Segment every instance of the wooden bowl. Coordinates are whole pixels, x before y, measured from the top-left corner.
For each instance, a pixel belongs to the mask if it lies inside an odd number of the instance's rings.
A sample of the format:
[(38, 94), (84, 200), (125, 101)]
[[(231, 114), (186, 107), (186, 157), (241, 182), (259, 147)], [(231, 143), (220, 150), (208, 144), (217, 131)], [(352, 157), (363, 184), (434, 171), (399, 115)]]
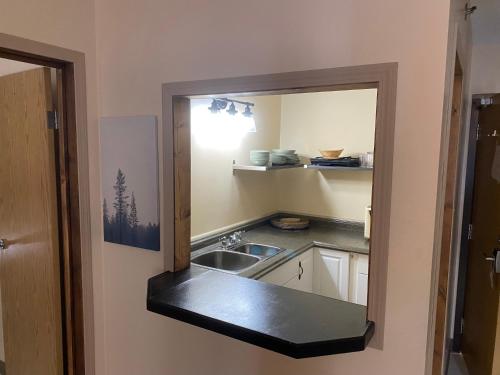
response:
[(320, 150), (320, 154), (321, 154), (323, 158), (330, 159), (334, 159), (339, 158), (343, 151), (343, 149), (340, 149), (336, 150)]

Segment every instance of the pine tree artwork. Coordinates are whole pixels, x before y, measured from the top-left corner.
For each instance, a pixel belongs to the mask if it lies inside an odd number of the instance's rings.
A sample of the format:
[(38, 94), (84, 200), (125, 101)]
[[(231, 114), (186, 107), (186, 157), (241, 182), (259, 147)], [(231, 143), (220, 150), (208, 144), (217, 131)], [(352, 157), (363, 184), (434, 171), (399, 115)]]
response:
[(139, 117), (107, 118), (101, 119), (101, 144), (103, 192), (102, 208), (104, 241), (108, 242), (156, 251), (160, 251), (159, 205), (158, 200), (158, 180), (156, 118), (152, 116), (137, 116)]

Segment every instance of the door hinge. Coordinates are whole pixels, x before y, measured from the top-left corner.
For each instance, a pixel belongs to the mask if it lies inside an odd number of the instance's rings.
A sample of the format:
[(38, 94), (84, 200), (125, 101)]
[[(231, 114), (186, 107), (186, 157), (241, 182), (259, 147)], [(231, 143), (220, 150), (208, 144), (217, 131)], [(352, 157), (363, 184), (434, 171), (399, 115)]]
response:
[(464, 332), (464, 319), (462, 316), (460, 326), (460, 334), (463, 334)]
[(468, 232), (467, 236), (468, 240), (472, 240), (473, 234), (473, 226), (474, 225), (470, 224), (468, 226)]
[(481, 132), (480, 126), (480, 123), (478, 121), (476, 129), (476, 140), (477, 142), (480, 138)]
[(48, 111), (47, 114), (48, 128), (51, 129), (59, 129), (58, 119), (58, 115), (57, 111)]

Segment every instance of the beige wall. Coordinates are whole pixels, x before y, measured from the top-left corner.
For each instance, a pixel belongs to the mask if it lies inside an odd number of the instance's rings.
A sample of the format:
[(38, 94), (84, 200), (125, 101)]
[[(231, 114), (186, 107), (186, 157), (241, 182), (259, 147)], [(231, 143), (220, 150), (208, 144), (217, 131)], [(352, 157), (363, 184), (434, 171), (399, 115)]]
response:
[[(344, 155), (356, 155), (362, 152), (373, 151), (377, 93), (375, 89), (239, 98), (255, 103), (254, 114), (257, 129), (256, 133), (247, 133), (241, 140), (241, 144), (237, 144), (238, 137), (227, 140), (233, 147), (218, 144), (225, 135), (216, 135), (214, 139), (208, 140), (205, 134), (192, 135), (191, 190), (192, 227), (191, 232), (193, 239), (242, 222), (258, 218), (277, 211), (283, 211), (360, 221), (364, 221), (364, 208), (371, 203), (372, 172), (322, 172), (300, 169), (277, 171), (269, 173), (239, 171), (233, 174), (231, 166), (234, 160), (238, 164), (249, 164), (249, 150), (282, 148), (295, 149), (306, 163), (310, 157), (318, 156), (319, 149), (345, 148)], [(211, 103), (211, 99), (192, 99), (192, 109), (200, 108), (203, 114), (211, 116), (207, 108)], [(205, 127), (209, 119), (204, 117), (200, 120)], [(196, 124), (192, 124), (192, 132), (196, 132)]]
[[(233, 374), (249, 375), (258, 374), (394, 374), (421, 375), (424, 369), (429, 303), (430, 280), (443, 100), (449, 8), (449, 1), (360, 1), (317, 0), (310, 2), (287, 0), (242, 2), (225, 0), (206, 2), (191, 0), (149, 0), (142, 2), (127, 0), (98, 0), (96, 6), (101, 115), (161, 114), (161, 82), (270, 73), (394, 61), (399, 63), (393, 191), (391, 218), (385, 347), (383, 351), (369, 349), (364, 352), (297, 361), (238, 341), (147, 312), (145, 308), (146, 278), (163, 270), (163, 255), (106, 244), (103, 248), (105, 333), (107, 374), (136, 373), (154, 375)], [(96, 212), (101, 211), (96, 198)]]
[[(280, 95), (239, 98), (243, 100), (255, 103), (254, 116), (257, 131), (245, 134), (241, 141), (241, 145), (236, 144), (237, 137), (230, 138), (227, 143), (234, 144), (234, 148), (221, 146), (213, 146), (217, 139), (213, 142), (207, 142), (203, 138), (200, 143), (195, 134), (192, 138), (191, 149), (191, 175), (192, 179), (191, 196), (191, 235), (194, 237), (241, 222), (265, 216), (278, 210), (278, 204), (276, 200), (276, 175), (272, 173), (238, 172), (233, 174), (232, 168), (233, 160), (240, 164), (249, 164), (249, 152), (253, 149), (263, 149), (268, 150), (279, 147), (280, 137), (281, 101)], [(194, 99), (191, 107), (199, 106), (209, 115), (208, 107), (212, 100), (206, 100)], [(216, 138), (225, 136), (221, 135)]]
[(490, 43), (478, 43), (473, 45), (472, 52), (472, 93), (475, 94), (500, 93), (500, 44)]
[[(343, 156), (355, 155), (373, 150), (377, 93), (376, 89), (286, 95), (282, 97), (281, 131), (280, 136), (282, 148), (295, 149), (307, 162), (308, 158), (319, 156), (319, 150), (344, 149)], [(358, 221), (364, 221), (365, 207), (371, 203), (372, 173), (367, 171), (341, 171), (292, 170), (280, 172), (280, 194), (277, 196), (281, 210)]]

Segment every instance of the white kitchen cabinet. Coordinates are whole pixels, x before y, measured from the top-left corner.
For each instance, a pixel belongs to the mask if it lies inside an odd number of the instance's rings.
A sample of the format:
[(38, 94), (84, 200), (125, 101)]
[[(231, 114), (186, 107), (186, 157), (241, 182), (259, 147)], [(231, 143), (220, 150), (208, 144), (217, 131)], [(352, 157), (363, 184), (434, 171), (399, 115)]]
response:
[(262, 281), (271, 283), (303, 291), (309, 292), (313, 292), (313, 250), (311, 249), (287, 262), (259, 279)]
[(313, 292), (313, 251), (309, 250), (298, 257), (298, 274), (296, 275), (283, 286), (307, 292)]
[(283, 264), (260, 279), (262, 281), (307, 292), (312, 292), (320, 295), (364, 305), (367, 305), (368, 283), (368, 255), (359, 254), (338, 250), (333, 250), (315, 247)]
[(324, 296), (347, 301), (349, 297), (349, 272), (350, 254), (349, 252), (333, 250), (318, 248), (314, 248), (314, 264), (313, 287), (314, 292)]
[(351, 257), (351, 265), (349, 295), (349, 301), (356, 304), (367, 305), (368, 287), (368, 275), (369, 259), (368, 255), (358, 254), (353, 253)]
[(259, 280), (265, 282), (278, 285), (284, 285), (292, 279), (298, 275), (299, 271), (298, 260), (298, 256), (285, 263), (281, 265), (272, 271), (260, 278)]

